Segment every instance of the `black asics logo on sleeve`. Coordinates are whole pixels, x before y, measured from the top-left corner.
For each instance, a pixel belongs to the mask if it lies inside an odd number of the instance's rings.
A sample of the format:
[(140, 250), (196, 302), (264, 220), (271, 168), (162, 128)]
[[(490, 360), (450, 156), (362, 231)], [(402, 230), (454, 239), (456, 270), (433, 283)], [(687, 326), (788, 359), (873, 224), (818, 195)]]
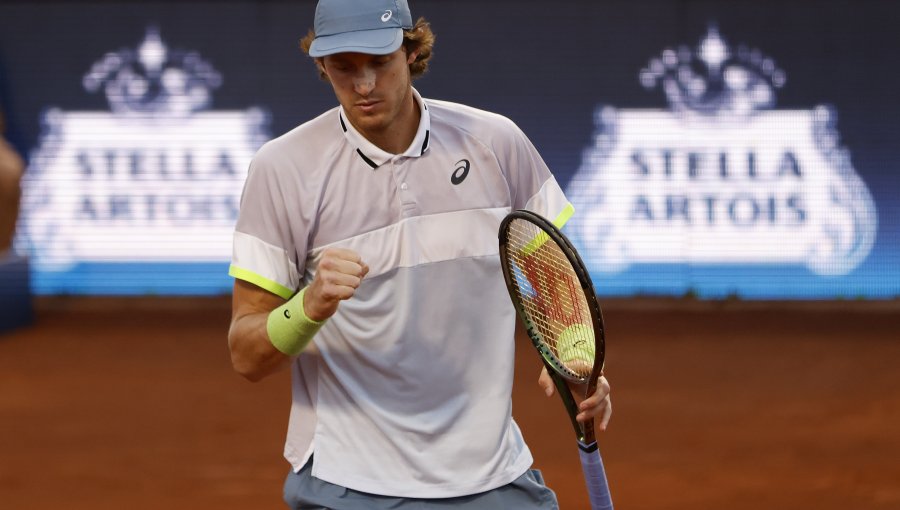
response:
[(458, 185), (464, 181), (468, 174), (470, 169), (470, 162), (466, 159), (462, 159), (456, 163), (457, 166), (451, 176), (451, 184)]

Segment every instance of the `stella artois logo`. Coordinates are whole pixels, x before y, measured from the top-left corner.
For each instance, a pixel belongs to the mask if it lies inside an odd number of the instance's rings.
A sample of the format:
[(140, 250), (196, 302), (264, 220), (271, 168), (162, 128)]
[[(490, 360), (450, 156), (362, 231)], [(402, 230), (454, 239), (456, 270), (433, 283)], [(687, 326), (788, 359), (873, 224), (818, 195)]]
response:
[(110, 111), (63, 111), (57, 108), (48, 109), (42, 118), (44, 131), (23, 183), (23, 197), (19, 244), (25, 248), (38, 268), (45, 271), (65, 271), (80, 262), (192, 262), (229, 261), (231, 250), (231, 237), (238, 210), (241, 191), (251, 157), (268, 136), (268, 115), (256, 107), (242, 111), (210, 111), (212, 90), (222, 85), (222, 76), (196, 52), (172, 50), (163, 42), (157, 29), (150, 28), (138, 48), (107, 53), (84, 75), (82, 84), (89, 93), (105, 94)]
[(595, 132), (591, 146), (584, 151), (582, 164), (566, 190), (577, 211), (568, 227), (593, 273), (615, 273), (637, 264), (759, 264), (804, 265), (819, 276), (848, 274), (865, 259), (874, 244), (877, 224), (875, 205), (867, 188), (853, 168), (848, 151), (840, 145), (836, 129), (836, 111), (823, 105), (806, 110), (776, 109), (776, 91), (786, 85), (786, 73), (770, 58), (755, 49), (729, 46), (714, 27), (710, 29), (697, 48), (666, 49), (639, 73), (640, 84), (648, 90), (661, 89), (668, 101), (669, 109), (621, 109), (601, 105), (595, 112)]

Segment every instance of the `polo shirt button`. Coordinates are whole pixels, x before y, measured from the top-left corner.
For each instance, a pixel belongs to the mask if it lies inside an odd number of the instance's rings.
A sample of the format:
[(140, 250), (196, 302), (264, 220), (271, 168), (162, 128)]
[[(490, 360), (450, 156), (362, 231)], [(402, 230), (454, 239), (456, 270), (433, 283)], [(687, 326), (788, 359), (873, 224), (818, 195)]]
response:
[(401, 190), (407, 190), (408, 188), (408, 184), (406, 182), (402, 182), (400, 186)]

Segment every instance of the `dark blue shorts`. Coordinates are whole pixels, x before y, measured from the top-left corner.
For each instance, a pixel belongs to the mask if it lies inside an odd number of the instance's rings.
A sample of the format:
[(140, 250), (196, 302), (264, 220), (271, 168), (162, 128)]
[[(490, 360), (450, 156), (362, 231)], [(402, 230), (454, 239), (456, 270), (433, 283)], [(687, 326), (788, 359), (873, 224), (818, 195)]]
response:
[(311, 474), (312, 459), (296, 474), (292, 469), (284, 483), (284, 500), (292, 510), (445, 510), (449, 509), (462, 510), (555, 510), (559, 508), (555, 494), (545, 485), (540, 470), (530, 470), (509, 484), (486, 492), (461, 497), (438, 499), (419, 499), (403, 498), (370, 494), (349, 489), (314, 478)]

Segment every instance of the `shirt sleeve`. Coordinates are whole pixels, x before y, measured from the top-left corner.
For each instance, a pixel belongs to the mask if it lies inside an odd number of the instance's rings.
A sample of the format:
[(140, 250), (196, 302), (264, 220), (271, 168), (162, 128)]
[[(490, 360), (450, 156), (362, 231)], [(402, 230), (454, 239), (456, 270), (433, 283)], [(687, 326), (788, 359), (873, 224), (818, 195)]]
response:
[(291, 226), (293, 218), (288, 207), (289, 199), (284, 194), (293, 188), (285, 180), (285, 167), (290, 168), (289, 162), (281, 161), (264, 147), (252, 160), (242, 195), (239, 214), (233, 238), (233, 253), (228, 275), (254, 284), (288, 300), (297, 290), (304, 267), (307, 239), (293, 236)]
[(509, 183), (513, 209), (526, 209), (545, 217), (560, 228), (567, 222), (574, 212), (574, 208), (565, 196), (561, 188), (535, 147), (520, 128), (507, 119), (509, 127), (503, 131), (508, 134), (499, 147), (495, 147), (501, 165)]

